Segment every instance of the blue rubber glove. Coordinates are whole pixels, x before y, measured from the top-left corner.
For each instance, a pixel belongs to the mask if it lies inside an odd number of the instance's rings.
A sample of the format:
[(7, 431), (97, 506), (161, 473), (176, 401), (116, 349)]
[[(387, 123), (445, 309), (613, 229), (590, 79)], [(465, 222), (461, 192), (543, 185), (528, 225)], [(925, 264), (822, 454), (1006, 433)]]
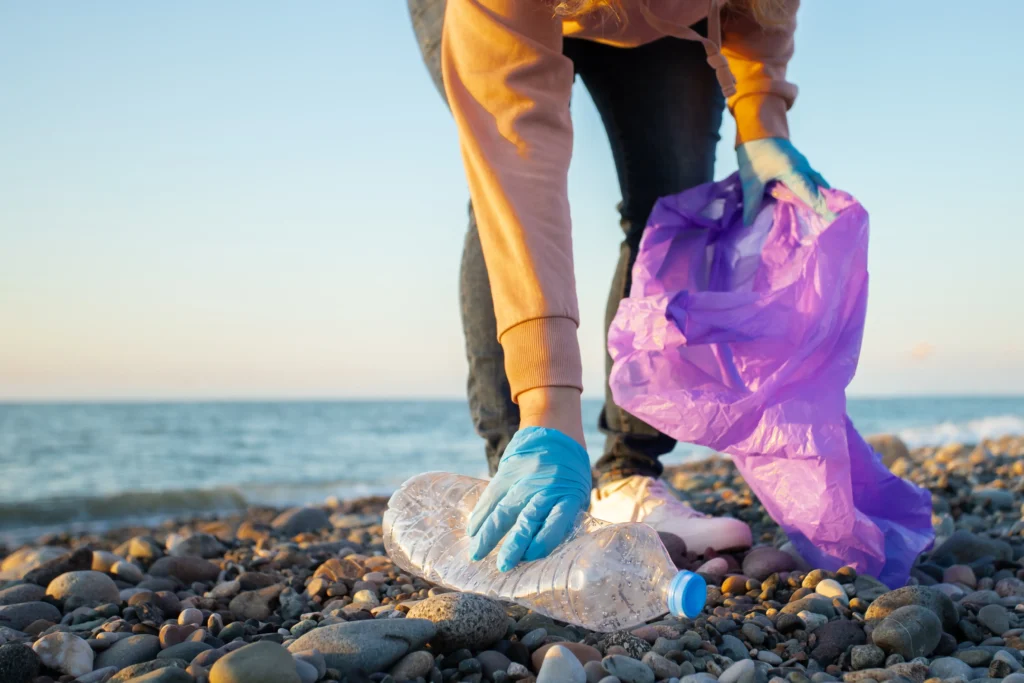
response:
[(835, 217), (826, 207), (824, 198), (818, 191), (819, 187), (829, 189), (829, 185), (821, 175), (811, 167), (807, 159), (785, 138), (766, 138), (745, 143), (736, 148), (744, 201), (744, 224), (749, 225), (754, 221), (761, 206), (767, 184), (772, 181), (780, 181), (823, 218), (830, 220)]
[(577, 441), (557, 430), (538, 427), (526, 427), (518, 431), (508, 445), (500, 461), (497, 473), (485, 490), (469, 518), (467, 534), (475, 540), (471, 555), (474, 561), (484, 559), (507, 533), (512, 530), (498, 552), (497, 567), (501, 572), (508, 571), (521, 560), (530, 561), (545, 557), (566, 538), (580, 511), (588, 505), (592, 483), (589, 455)]

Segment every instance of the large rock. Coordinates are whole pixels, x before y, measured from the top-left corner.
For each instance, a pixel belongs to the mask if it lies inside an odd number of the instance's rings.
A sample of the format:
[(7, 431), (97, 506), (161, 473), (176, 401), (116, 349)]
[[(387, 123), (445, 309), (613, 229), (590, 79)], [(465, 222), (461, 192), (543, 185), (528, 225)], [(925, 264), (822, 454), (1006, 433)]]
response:
[(172, 576), (187, 584), (195, 582), (212, 582), (218, 577), (220, 570), (216, 565), (202, 558), (187, 556), (177, 557), (165, 556), (155, 561), (149, 571), (150, 576), (163, 577)]
[(39, 657), (43, 665), (61, 673), (77, 677), (92, 671), (93, 667), (94, 653), (91, 647), (81, 638), (71, 633), (57, 632), (42, 637), (33, 643), (33, 649)]
[(14, 604), (0, 607), (0, 626), (6, 626), (22, 632), (30, 624), (40, 619), (56, 623), (61, 620), (61, 612), (56, 607), (49, 603), (39, 601)]
[(316, 649), (323, 655), (329, 668), (336, 669), (344, 675), (354, 674), (361, 670), (365, 672), (377, 672), (386, 670), (407, 653), (421, 648), (436, 635), (437, 630), (433, 622), (424, 619), (407, 618), (358, 621), (335, 624), (318, 628), (298, 638), (287, 648), (293, 653)]
[(34, 584), (19, 584), (0, 590), (0, 606), (12, 605), (27, 602), (36, 602), (41, 600), (45, 596), (46, 592), (45, 588)]
[(24, 578), (26, 581), (47, 587), (55, 578), (65, 573), (92, 569), (92, 550), (87, 548), (81, 548), (72, 552), (50, 560), (27, 573)]
[(31, 683), (39, 674), (41, 664), (38, 656), (33, 650), (22, 644), (9, 643), (0, 646), (0, 680), (4, 683)]
[(921, 586), (907, 586), (886, 593), (875, 600), (869, 607), (865, 614), (866, 620), (885, 618), (899, 608), (910, 605), (917, 605), (927, 608), (938, 616), (945, 630), (951, 631), (959, 619), (957, 607), (949, 597), (940, 591), (929, 587)]
[(301, 507), (289, 509), (277, 516), (270, 525), (273, 529), (288, 536), (294, 536), (299, 534), (316, 532), (331, 527), (330, 517), (324, 511), (314, 507)]
[(116, 642), (108, 649), (98, 654), (95, 661), (95, 668), (104, 668), (110, 666), (115, 666), (119, 669), (155, 659), (161, 650), (159, 637), (151, 635), (135, 635)]
[(865, 439), (870, 446), (880, 455), (884, 465), (889, 468), (900, 458), (910, 459), (910, 452), (906, 445), (899, 437), (889, 434), (883, 434), (870, 436)]
[(934, 611), (919, 605), (909, 605), (897, 609), (884, 619), (872, 632), (873, 643), (889, 653), (900, 654), (907, 661), (930, 654), (938, 645), (942, 632), (942, 623)]
[(210, 683), (301, 683), (293, 656), (281, 645), (268, 641), (259, 641), (236, 650), (218, 659), (210, 671)]
[(413, 606), (407, 614), (408, 618), (429, 620), (435, 624), (437, 632), (431, 646), (441, 652), (449, 652), (463, 648), (481, 650), (501, 639), (507, 628), (507, 617), (501, 604), (484, 596), (467, 593), (446, 593), (428, 598)]
[(110, 577), (100, 572), (88, 570), (68, 572), (60, 575), (51, 581), (47, 587), (47, 595), (59, 601), (64, 601), (76, 596), (84, 603), (100, 604), (109, 603), (120, 603), (120, 594), (117, 586)]

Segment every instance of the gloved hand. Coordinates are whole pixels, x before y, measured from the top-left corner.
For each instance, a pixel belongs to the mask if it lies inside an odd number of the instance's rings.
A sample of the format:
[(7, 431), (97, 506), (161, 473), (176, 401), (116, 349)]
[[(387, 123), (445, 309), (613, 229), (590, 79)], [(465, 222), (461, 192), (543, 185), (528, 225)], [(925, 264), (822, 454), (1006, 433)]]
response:
[(538, 427), (526, 427), (518, 431), (508, 445), (500, 461), (497, 473), (483, 493), (469, 519), (467, 533), (475, 539), (471, 556), (474, 561), (485, 558), (508, 531), (513, 530), (498, 551), (497, 566), (500, 571), (508, 571), (521, 560), (532, 561), (546, 556), (565, 539), (580, 511), (588, 505), (592, 483), (590, 463), (587, 452), (577, 441), (557, 430)]
[(824, 218), (830, 220), (835, 217), (826, 207), (824, 198), (818, 191), (818, 187), (829, 189), (829, 185), (819, 173), (812, 168), (806, 158), (786, 138), (764, 138), (745, 143), (736, 148), (744, 201), (744, 224), (750, 225), (754, 220), (762, 203), (766, 185), (773, 180), (781, 181), (798, 197)]

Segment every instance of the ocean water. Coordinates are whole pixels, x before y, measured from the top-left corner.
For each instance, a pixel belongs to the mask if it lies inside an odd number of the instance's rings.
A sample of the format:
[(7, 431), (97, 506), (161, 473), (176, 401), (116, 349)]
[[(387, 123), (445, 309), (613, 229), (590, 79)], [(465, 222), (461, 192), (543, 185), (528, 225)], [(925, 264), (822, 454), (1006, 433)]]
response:
[[(0, 539), (10, 540), (55, 529), (92, 527), (153, 520), (181, 514), (236, 510), (251, 504), (285, 505), (390, 492), (410, 476), (427, 470), (444, 470), (478, 476), (487, 475), (481, 442), (473, 431), (464, 401), (330, 402), (279, 402), (0, 404)], [(912, 447), (958, 441), (969, 443), (1006, 434), (1024, 434), (1024, 398), (924, 398), (849, 400), (849, 412), (862, 434), (897, 433)], [(588, 446), (593, 460), (599, 458), (603, 439), (595, 428), (600, 401), (585, 401)], [(704, 450), (682, 443), (665, 460), (668, 464), (706, 455)]]

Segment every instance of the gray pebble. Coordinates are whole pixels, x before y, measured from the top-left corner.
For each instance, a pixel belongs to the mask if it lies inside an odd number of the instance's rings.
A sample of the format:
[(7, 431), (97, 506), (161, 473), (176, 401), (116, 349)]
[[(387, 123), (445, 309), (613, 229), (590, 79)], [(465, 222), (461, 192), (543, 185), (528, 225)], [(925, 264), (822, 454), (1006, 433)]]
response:
[(619, 678), (624, 683), (654, 683), (655, 679), (654, 673), (649, 666), (640, 661), (620, 655), (606, 656), (602, 661), (602, 665), (610, 674)]

